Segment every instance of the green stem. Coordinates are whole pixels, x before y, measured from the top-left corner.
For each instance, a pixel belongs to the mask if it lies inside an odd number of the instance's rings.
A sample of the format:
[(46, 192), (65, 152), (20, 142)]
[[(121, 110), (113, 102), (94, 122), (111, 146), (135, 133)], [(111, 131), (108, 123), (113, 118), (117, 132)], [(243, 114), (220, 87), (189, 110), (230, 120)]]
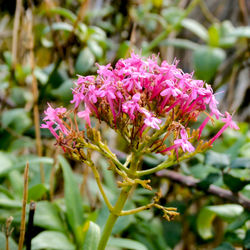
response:
[(168, 160), (163, 162), (157, 166), (156, 167), (145, 170), (138, 171), (136, 172), (136, 176), (140, 177), (142, 176), (151, 174), (157, 172), (161, 170), (169, 167), (177, 163), (177, 161), (170, 161)]
[(136, 171), (135, 175), (136, 177), (140, 177), (146, 175), (152, 174), (169, 167), (173, 166), (173, 165), (178, 163), (184, 160), (188, 159), (192, 157), (198, 153), (200, 152), (197, 147), (197, 149), (193, 152), (191, 153), (187, 153), (178, 158), (179, 159), (174, 160), (170, 160), (168, 159), (157, 166), (153, 168), (148, 169), (146, 170)]
[(102, 234), (98, 247), (98, 250), (104, 250), (107, 244), (109, 238), (112, 232), (113, 226), (114, 228), (115, 223), (119, 216), (122, 210), (129, 195), (129, 190), (130, 192), (131, 187), (126, 187), (124, 188), (123, 188), (113, 209), (113, 213), (112, 211), (109, 216), (103, 231)]
[(201, 0), (192, 0), (192, 1), (186, 9), (183, 14), (175, 24), (171, 26), (168, 26), (166, 30), (165, 30), (157, 36), (154, 40), (150, 42), (146, 48), (144, 48), (143, 53), (146, 54), (150, 52), (153, 49), (173, 31), (175, 30), (178, 31), (184, 18), (186, 18), (189, 14), (200, 1)]

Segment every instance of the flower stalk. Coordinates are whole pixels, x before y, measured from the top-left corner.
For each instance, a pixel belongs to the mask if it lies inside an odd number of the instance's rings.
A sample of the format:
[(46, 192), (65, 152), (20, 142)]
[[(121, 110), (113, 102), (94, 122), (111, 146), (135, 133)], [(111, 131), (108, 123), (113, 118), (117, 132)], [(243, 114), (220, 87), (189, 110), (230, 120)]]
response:
[[(62, 107), (54, 109), (50, 104), (45, 113), (44, 124), (40, 127), (48, 129), (56, 139), (59, 146), (71, 157), (83, 163), (92, 170), (94, 176), (101, 194), (110, 212), (99, 243), (98, 250), (105, 249), (114, 226), (119, 216), (124, 216), (137, 213), (146, 209), (154, 208), (162, 210), (164, 219), (171, 220), (179, 214), (175, 208), (168, 208), (159, 204), (160, 193), (156, 194), (152, 203), (127, 211), (122, 210), (132, 190), (139, 185), (143, 188), (151, 190), (150, 179), (141, 178), (172, 166), (212, 147), (212, 145), (227, 128), (239, 129), (237, 125), (232, 121), (232, 117), (229, 113), (221, 114), (217, 108), (217, 102), (211, 86), (200, 80), (193, 79), (193, 74), (185, 73), (177, 67), (178, 61), (169, 64), (164, 60), (159, 66), (157, 57), (142, 58), (138, 55), (132, 53), (130, 58), (119, 60), (113, 69), (110, 64), (104, 66), (98, 65), (97, 76), (79, 76), (73, 94), (74, 109), (70, 110)], [(118, 175), (121, 180), (117, 182), (117, 187), (121, 189), (120, 194), (114, 206), (110, 202), (103, 188), (98, 167), (93, 163), (91, 151), (99, 152), (110, 164), (109, 169)], [(96, 122), (105, 123), (123, 137), (127, 147), (128, 156), (124, 164), (122, 164), (103, 139), (100, 131), (93, 127), (93, 118)], [(212, 139), (207, 141), (201, 140), (203, 130), (209, 121), (214, 119), (220, 120), (225, 124)], [(164, 161), (155, 167), (144, 169), (142, 164), (144, 156), (148, 154), (160, 154), (167, 157)], [(199, 128), (193, 129), (192, 124), (196, 123), (201, 114), (207, 116)], [(80, 131), (79, 119), (84, 122), (86, 128)], [(191, 3), (199, 3), (195, 0)]]

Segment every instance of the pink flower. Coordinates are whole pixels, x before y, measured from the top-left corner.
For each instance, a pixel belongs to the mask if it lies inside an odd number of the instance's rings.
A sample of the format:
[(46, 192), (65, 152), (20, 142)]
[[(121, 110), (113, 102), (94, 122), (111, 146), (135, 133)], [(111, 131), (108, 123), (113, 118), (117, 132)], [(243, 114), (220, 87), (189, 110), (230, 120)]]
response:
[(187, 151), (189, 152), (193, 152), (195, 149), (192, 145), (188, 140), (187, 135), (187, 133), (185, 129), (181, 129), (180, 135), (181, 133), (181, 139), (178, 139), (174, 141), (174, 144), (182, 147), (182, 149), (185, 153)]
[(97, 63), (96, 64), (98, 67), (97, 73), (103, 77), (108, 78), (109, 78), (113, 77), (113, 73), (112, 69), (111, 64), (107, 64), (106, 66), (100, 65)]
[(181, 139), (179, 139), (175, 140), (173, 145), (159, 152), (160, 153), (166, 152), (171, 150), (174, 149), (176, 150), (177, 158), (178, 158), (178, 150), (177, 150), (180, 146), (182, 148), (183, 152), (187, 152), (185, 151), (191, 152), (195, 151), (195, 149), (192, 144), (188, 141), (187, 133), (185, 129), (183, 127), (180, 132), (181, 136)]
[(209, 107), (211, 111), (215, 116), (218, 120), (220, 116), (223, 116), (219, 111), (217, 107), (218, 102), (213, 95), (212, 97), (211, 95), (210, 104), (209, 102)]
[(138, 111), (141, 113), (142, 113), (147, 117), (144, 120), (144, 125), (142, 129), (141, 130), (141, 134), (145, 128), (145, 125), (152, 128), (157, 129), (157, 130), (160, 129), (159, 124), (163, 123), (162, 122), (162, 120), (155, 117), (154, 117), (152, 113), (151, 113), (147, 110), (143, 108), (142, 108)]
[(128, 102), (123, 103), (122, 107), (122, 111), (128, 114), (131, 120), (134, 120), (135, 118), (135, 117), (134, 113), (140, 109), (140, 104), (139, 106), (138, 102), (140, 99), (140, 94), (138, 93), (133, 96), (131, 101), (126, 101)]
[(225, 122), (224, 126), (220, 129), (216, 135), (211, 139), (209, 144), (212, 145), (215, 140), (222, 134), (227, 127), (231, 127), (230, 128), (238, 130), (239, 128), (235, 122), (233, 121), (232, 120), (232, 116), (227, 112), (225, 112), (226, 118), (223, 118), (222, 121)]
[(87, 95), (86, 93), (86, 98), (91, 102), (95, 104), (97, 101), (98, 93), (98, 89), (95, 89), (97, 88), (93, 85), (89, 85)]
[[(188, 128), (190, 123), (196, 122), (200, 114), (209, 109), (210, 116), (205, 119), (201, 125), (198, 132), (195, 132), (192, 140), (200, 139), (203, 130), (212, 117), (219, 119), (224, 116), (219, 112), (217, 107), (218, 103), (210, 85), (201, 80), (192, 80), (193, 74), (185, 73), (177, 67), (178, 62), (176, 59), (171, 65), (164, 61), (158, 65), (159, 56), (153, 56), (146, 58), (142, 57), (134, 53), (128, 58), (119, 60), (113, 69), (111, 64), (103, 65), (98, 65), (97, 76), (79, 76), (73, 93), (74, 112), (78, 112), (77, 115), (85, 120), (87, 126), (91, 126), (91, 116), (95, 116), (100, 121), (105, 121), (111, 128), (120, 129), (120, 133), (126, 133), (125, 135), (128, 140), (139, 140), (135, 143), (141, 143), (143, 133), (148, 133), (147, 136), (153, 135), (153, 131), (145, 128), (151, 128), (157, 130), (161, 129), (161, 123), (174, 127), (168, 127), (162, 136), (167, 135), (165, 139), (169, 141), (168, 134), (172, 131), (174, 136), (177, 136), (173, 131), (180, 131), (180, 137), (175, 137), (174, 138), (174, 143), (161, 152), (175, 150), (178, 159), (178, 150), (181, 148), (183, 152), (193, 152), (195, 149), (190, 142), (186, 130), (183, 128)], [(44, 124), (41, 127), (49, 129), (54, 136), (58, 139), (57, 129), (65, 135), (69, 136), (74, 126), (73, 122), (66, 112), (66, 108), (61, 108), (53, 109), (50, 105), (45, 112)], [(227, 127), (238, 129), (237, 125), (233, 122), (230, 115), (226, 112), (226, 116), (222, 121), (226, 123), (210, 142), (211, 144), (220, 136)], [(82, 102), (85, 108), (81, 109)], [(124, 129), (124, 126), (129, 126)]]
[(75, 108), (78, 108), (80, 104), (84, 99), (85, 97), (84, 93), (83, 93), (85, 88), (84, 85), (79, 89), (73, 89), (73, 100), (69, 101), (72, 103), (75, 103)]
[(198, 141), (200, 139), (202, 132), (207, 123), (209, 122), (210, 118), (211, 117), (207, 117), (203, 122), (199, 128), (199, 132)]
[[(57, 125), (57, 129), (60, 129), (63, 134), (68, 135), (69, 131), (68, 130), (63, 124), (61, 116), (63, 116), (66, 111), (67, 111), (66, 108), (59, 108), (53, 109), (49, 103), (48, 105), (49, 107), (44, 112), (46, 116), (45, 116), (43, 120), (45, 121), (45, 125), (40, 126), (43, 128), (47, 128), (51, 130), (49, 131), (55, 131), (52, 126), (53, 124)], [(55, 136), (54, 132), (53, 135)], [(49, 124), (48, 122), (49, 120)], [(48, 127), (45, 127), (46, 126)]]
[(91, 127), (90, 116), (91, 112), (87, 106), (84, 111), (81, 111), (77, 113), (77, 114), (79, 118), (83, 118), (85, 120), (89, 127)]
[(53, 128), (54, 123), (50, 121), (46, 121), (44, 125), (43, 123), (40, 127), (43, 128), (45, 128), (49, 129), (52, 135), (57, 139), (59, 138), (59, 137), (55, 131), (58, 130)]
[(43, 120), (49, 120), (58, 122), (59, 121), (60, 123), (60, 118), (57, 116), (62, 115), (67, 111), (66, 108), (59, 108), (53, 109), (49, 103), (48, 105), (49, 107), (44, 112), (46, 116), (45, 116)]
[(144, 120), (144, 123), (148, 126), (158, 130), (160, 129), (159, 124), (161, 124), (162, 121), (159, 119), (155, 117), (151, 116), (148, 116), (150, 117), (146, 117)]

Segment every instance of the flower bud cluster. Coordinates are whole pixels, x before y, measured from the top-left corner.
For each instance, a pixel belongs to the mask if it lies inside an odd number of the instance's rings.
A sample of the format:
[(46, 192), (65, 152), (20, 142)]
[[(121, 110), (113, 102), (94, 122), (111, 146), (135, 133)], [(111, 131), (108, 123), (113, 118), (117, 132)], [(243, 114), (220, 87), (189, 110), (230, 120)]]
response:
[[(132, 53), (130, 58), (124, 59), (120, 59), (116, 64), (114, 68), (109, 64), (105, 66), (98, 65), (97, 76), (79, 76), (76, 82), (76, 86), (73, 90), (73, 98), (74, 110), (75, 118), (73, 122), (65, 108), (59, 108), (53, 109), (50, 105), (44, 114), (46, 114), (42, 128), (48, 128), (57, 140), (66, 140), (79, 132), (76, 122), (76, 115), (84, 120), (87, 127), (91, 129), (91, 117), (96, 117), (99, 121), (103, 121), (122, 135), (130, 144), (132, 148), (138, 148), (145, 140), (150, 141), (151, 145), (147, 144), (152, 148), (151, 152), (171, 152), (181, 150), (184, 152), (195, 152), (195, 145), (200, 138), (204, 128), (209, 121), (215, 119), (221, 119), (225, 124), (221, 129), (206, 145), (211, 145), (222, 133), (229, 126), (238, 130), (237, 125), (232, 121), (232, 117), (226, 112), (224, 116), (217, 108), (217, 102), (211, 86), (200, 80), (193, 79), (193, 74), (185, 73), (177, 67), (177, 61), (170, 65), (164, 60), (159, 66), (158, 58), (154, 56), (147, 58), (143, 58), (136, 54)], [(195, 133), (190, 133), (190, 125), (195, 122), (202, 112), (208, 116)], [(155, 143), (159, 143), (159, 147), (151, 147)]]

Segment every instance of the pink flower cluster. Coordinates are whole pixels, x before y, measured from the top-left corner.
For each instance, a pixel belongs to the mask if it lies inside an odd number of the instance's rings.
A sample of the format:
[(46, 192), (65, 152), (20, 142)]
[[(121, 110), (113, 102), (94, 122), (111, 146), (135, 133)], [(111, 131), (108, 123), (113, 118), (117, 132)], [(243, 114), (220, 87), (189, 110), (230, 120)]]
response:
[[(101, 121), (105, 121), (109, 126), (119, 131), (124, 135), (131, 140), (139, 140), (144, 132), (151, 129), (155, 130), (159, 130), (168, 117), (171, 117), (171, 122), (178, 122), (178, 130), (175, 137), (172, 141), (173, 145), (160, 152), (164, 152), (180, 148), (184, 151), (191, 152), (195, 150), (194, 146), (190, 143), (186, 129), (188, 128), (190, 122), (195, 122), (200, 114), (208, 110), (209, 114), (200, 127), (199, 132), (200, 138), (202, 131), (210, 119), (224, 117), (217, 108), (217, 102), (211, 86), (200, 80), (193, 79), (193, 74), (184, 73), (181, 69), (177, 68), (177, 61), (170, 65), (164, 60), (159, 66), (158, 61), (158, 57), (143, 58), (136, 54), (132, 53), (130, 58), (124, 59), (120, 59), (116, 64), (114, 68), (109, 64), (105, 66), (98, 65), (97, 76), (79, 76), (73, 94), (74, 113), (77, 113), (78, 117), (84, 119), (87, 125), (91, 128), (91, 122), (90, 117), (94, 116)], [(51, 133), (58, 139), (56, 130), (60, 130), (63, 135), (67, 136), (71, 132), (65, 126), (61, 115), (67, 111), (63, 108), (54, 109), (49, 106), (44, 119), (45, 123), (42, 127), (50, 129)], [(237, 125), (233, 122), (230, 115), (226, 112), (226, 118), (222, 119), (225, 124), (215, 137), (210, 141), (211, 145), (217, 137), (229, 126), (233, 128), (238, 129)], [(55, 123), (56, 127), (52, 128)]]

